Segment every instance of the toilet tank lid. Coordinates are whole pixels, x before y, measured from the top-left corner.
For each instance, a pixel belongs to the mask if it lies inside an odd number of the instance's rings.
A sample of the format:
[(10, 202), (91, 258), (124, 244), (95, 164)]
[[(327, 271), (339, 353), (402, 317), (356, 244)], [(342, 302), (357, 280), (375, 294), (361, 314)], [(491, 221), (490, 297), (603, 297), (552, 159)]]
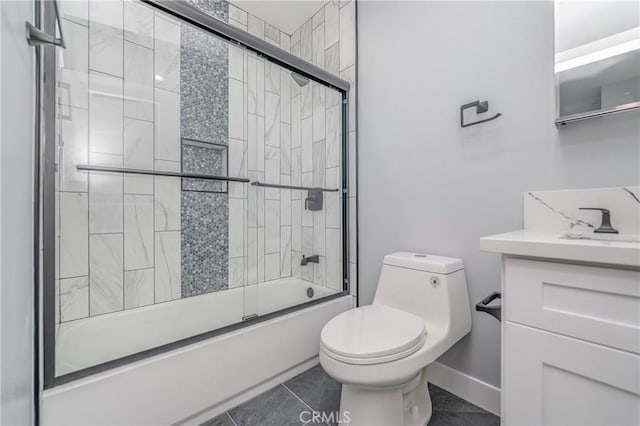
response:
[(384, 260), (384, 264), (399, 267), (418, 270), (435, 273), (448, 274), (464, 269), (463, 263), (461, 259), (426, 254), (406, 252), (398, 252), (385, 256)]

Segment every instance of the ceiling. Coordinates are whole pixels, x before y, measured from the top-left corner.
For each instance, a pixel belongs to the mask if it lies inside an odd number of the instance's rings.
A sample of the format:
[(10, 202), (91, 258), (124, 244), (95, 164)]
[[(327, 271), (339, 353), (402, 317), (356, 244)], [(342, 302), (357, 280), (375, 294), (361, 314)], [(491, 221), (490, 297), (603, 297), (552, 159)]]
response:
[(327, 1), (303, 0), (294, 1), (288, 0), (282, 0), (278, 1), (268, 0), (233, 0), (231, 3), (281, 30), (290, 35), (305, 22), (313, 16)]

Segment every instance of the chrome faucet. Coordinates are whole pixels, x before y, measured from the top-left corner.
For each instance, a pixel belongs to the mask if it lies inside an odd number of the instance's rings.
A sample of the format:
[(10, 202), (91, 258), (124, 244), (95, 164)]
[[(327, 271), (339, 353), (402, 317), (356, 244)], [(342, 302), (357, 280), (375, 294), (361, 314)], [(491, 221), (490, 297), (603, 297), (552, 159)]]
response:
[(619, 231), (612, 227), (610, 219), (610, 210), (603, 208), (588, 208), (578, 208), (581, 210), (594, 210), (602, 212), (601, 226), (594, 230), (594, 233), (601, 233), (618, 234)]
[(301, 266), (306, 266), (309, 262), (314, 263), (319, 263), (319, 255), (313, 255), (306, 257), (303, 254), (301, 261)]

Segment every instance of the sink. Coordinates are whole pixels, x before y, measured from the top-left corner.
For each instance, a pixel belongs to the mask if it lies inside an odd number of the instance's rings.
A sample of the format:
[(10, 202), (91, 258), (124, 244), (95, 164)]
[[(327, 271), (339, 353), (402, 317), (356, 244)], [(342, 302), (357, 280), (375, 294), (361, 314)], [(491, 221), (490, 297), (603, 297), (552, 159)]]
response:
[(561, 236), (560, 239), (577, 240), (607, 241), (640, 243), (640, 235), (634, 234), (595, 234), (573, 233), (568, 233)]

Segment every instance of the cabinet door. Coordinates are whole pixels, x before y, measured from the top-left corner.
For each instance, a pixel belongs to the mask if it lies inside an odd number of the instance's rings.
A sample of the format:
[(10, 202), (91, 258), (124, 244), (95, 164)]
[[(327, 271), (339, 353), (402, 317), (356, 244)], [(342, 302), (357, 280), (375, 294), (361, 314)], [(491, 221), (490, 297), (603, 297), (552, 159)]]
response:
[(569, 336), (615, 348), (640, 354), (640, 271), (636, 271), (508, 258), (505, 263), (505, 320)]
[(567, 425), (596, 426), (640, 425), (640, 357), (634, 354), (512, 323), (506, 321), (504, 325), (503, 394), (503, 425)]

